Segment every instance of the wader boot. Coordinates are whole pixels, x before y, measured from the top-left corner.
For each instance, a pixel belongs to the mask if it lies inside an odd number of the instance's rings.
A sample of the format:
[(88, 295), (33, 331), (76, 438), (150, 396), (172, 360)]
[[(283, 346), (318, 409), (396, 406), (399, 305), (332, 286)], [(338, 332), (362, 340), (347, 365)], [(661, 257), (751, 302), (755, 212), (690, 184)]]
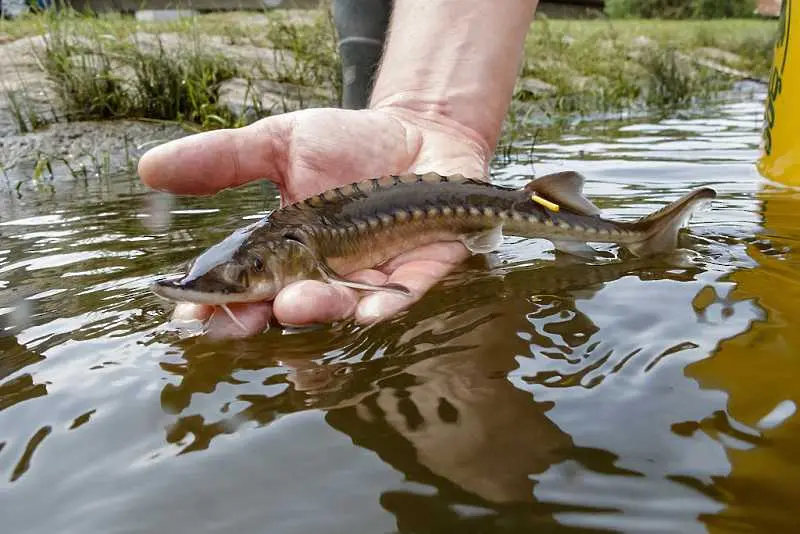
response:
[(377, 69), (381, 59), (392, 7), (392, 0), (333, 0), (332, 5), (333, 16), (339, 38), (338, 46), (342, 62), (343, 88), (342, 107), (346, 109), (362, 109), (367, 107)]

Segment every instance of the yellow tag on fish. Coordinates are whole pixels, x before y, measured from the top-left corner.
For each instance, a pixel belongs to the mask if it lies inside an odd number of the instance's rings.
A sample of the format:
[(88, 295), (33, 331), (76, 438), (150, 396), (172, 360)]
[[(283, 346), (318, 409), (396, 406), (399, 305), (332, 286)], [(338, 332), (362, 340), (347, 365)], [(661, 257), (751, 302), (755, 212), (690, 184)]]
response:
[(539, 196), (534, 193), (531, 197), (533, 201), (552, 211), (557, 212), (560, 210), (560, 206), (557, 204), (550, 201)]

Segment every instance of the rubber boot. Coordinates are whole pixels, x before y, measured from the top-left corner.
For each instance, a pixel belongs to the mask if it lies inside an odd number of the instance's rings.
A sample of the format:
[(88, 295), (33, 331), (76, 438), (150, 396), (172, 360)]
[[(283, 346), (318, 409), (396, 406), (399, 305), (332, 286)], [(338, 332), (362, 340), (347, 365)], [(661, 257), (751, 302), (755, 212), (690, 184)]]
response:
[(362, 109), (367, 108), (377, 68), (381, 59), (392, 7), (392, 0), (333, 0), (332, 7), (333, 16), (339, 38), (338, 46), (342, 62), (343, 90), (342, 107), (346, 109)]

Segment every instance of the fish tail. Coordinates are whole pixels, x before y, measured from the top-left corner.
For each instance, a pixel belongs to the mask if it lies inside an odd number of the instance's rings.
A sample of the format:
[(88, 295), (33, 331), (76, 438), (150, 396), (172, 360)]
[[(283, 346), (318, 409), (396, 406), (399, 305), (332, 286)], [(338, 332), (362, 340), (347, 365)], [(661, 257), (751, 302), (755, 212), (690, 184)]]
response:
[(643, 240), (625, 245), (633, 254), (640, 257), (669, 252), (676, 248), (678, 234), (680, 230), (688, 221), (699, 205), (715, 198), (717, 193), (711, 188), (699, 188), (685, 195), (679, 199), (661, 209), (646, 216), (635, 222), (630, 224), (629, 229), (644, 236)]

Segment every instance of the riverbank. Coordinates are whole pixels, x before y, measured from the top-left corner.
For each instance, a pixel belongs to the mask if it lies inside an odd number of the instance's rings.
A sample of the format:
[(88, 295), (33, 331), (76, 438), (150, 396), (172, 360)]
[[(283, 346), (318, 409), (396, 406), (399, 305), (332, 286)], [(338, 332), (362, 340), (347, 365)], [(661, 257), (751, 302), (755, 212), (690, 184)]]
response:
[[(143, 22), (121, 15), (86, 16), (74, 13), (46, 13), (0, 23), (0, 164), (9, 184), (25, 178), (48, 176), (55, 165), (72, 175), (99, 174), (133, 166), (139, 153), (151, 143), (198, 130), (240, 126), (268, 115), (305, 107), (335, 105), (340, 99), (339, 65), (333, 24), (326, 12), (313, 10), (278, 10), (262, 13), (217, 13), (164, 22)], [(539, 125), (599, 114), (662, 111), (704, 103), (745, 78), (762, 84), (767, 78), (777, 22), (764, 20), (670, 21), (549, 20), (541, 16), (530, 29), (524, 62), (507, 123), (505, 143), (510, 143), (532, 116)]]

